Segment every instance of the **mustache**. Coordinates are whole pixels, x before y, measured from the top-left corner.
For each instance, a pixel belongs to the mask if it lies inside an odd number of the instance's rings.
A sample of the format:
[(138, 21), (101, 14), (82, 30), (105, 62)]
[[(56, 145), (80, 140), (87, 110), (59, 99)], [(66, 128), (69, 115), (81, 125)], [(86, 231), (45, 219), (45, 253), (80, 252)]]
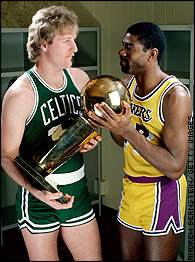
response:
[(119, 57), (120, 59), (120, 61), (128, 62), (128, 58), (125, 57), (125, 58), (121, 56)]

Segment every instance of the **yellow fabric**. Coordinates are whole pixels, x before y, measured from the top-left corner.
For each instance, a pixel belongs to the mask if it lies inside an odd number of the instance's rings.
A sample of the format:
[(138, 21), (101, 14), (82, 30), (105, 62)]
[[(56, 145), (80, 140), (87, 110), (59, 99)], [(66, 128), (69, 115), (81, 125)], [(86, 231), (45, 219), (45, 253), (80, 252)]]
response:
[[(155, 89), (146, 96), (142, 97), (137, 96), (135, 92), (137, 84), (135, 78), (130, 82), (129, 89), (131, 96), (131, 108), (132, 116), (130, 121), (135, 128), (146, 137), (149, 141), (155, 145), (159, 145), (161, 139), (164, 122), (162, 111), (162, 103), (164, 95), (172, 88), (176, 85), (183, 85), (175, 76), (169, 76), (163, 80), (157, 85)], [(141, 176), (154, 177), (158, 177), (164, 175), (154, 167), (139, 154), (132, 146), (128, 141), (124, 145), (124, 172), (131, 176), (137, 177)]]
[[(177, 181), (170, 180), (166, 185), (165, 190), (163, 187), (163, 182), (153, 183), (136, 183), (132, 182), (125, 176), (123, 180), (123, 190), (118, 215), (118, 221), (125, 226), (134, 230), (142, 231), (146, 235), (166, 235), (171, 228), (177, 233), (183, 232), (184, 219), (186, 200), (186, 192), (187, 186), (186, 179), (183, 174), (182, 177)], [(176, 199), (178, 196), (178, 205), (176, 200), (173, 204), (168, 200), (162, 197), (162, 191), (164, 195), (171, 193), (170, 188), (170, 183), (175, 183), (177, 188)], [(153, 226), (154, 222), (158, 222), (160, 218), (157, 216), (162, 212), (166, 214), (167, 209), (170, 213), (165, 222), (165, 225), (161, 228), (157, 228)], [(179, 214), (180, 221), (179, 225), (177, 224), (173, 215), (174, 213)], [(170, 223), (171, 218), (174, 220)], [(162, 205), (164, 206), (162, 211)]]

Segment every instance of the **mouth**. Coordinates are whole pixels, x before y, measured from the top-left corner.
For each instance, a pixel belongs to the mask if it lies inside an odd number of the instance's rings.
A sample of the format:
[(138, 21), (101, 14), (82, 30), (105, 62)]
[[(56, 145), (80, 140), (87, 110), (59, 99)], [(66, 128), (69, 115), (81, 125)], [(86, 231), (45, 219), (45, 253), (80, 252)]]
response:
[(71, 59), (75, 56), (74, 52), (73, 54), (67, 55), (66, 58)]
[(120, 63), (121, 69), (123, 73), (128, 74), (129, 72), (129, 64), (127, 60), (125, 59), (120, 59)]
[(67, 56), (66, 55), (65, 60), (72, 60), (72, 56)]
[(121, 66), (126, 66), (127, 65), (127, 61), (126, 60), (122, 60), (121, 58), (120, 63)]

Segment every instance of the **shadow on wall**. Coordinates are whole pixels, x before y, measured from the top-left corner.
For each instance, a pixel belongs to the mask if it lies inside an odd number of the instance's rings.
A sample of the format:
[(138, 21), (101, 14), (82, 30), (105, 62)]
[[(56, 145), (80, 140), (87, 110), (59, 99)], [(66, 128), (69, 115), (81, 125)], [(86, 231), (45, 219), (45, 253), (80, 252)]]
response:
[(1, 4), (1, 27), (4, 28), (11, 28), (18, 27), (23, 28), (28, 27), (31, 22), (32, 16), (34, 15), (36, 11), (44, 7), (50, 6), (53, 5), (64, 5), (68, 7), (69, 8), (73, 9), (78, 16), (79, 26), (95, 26), (99, 25), (99, 22), (90, 14), (88, 10), (85, 9), (82, 4), (78, 1), (72, 2), (74, 1), (2, 1)]

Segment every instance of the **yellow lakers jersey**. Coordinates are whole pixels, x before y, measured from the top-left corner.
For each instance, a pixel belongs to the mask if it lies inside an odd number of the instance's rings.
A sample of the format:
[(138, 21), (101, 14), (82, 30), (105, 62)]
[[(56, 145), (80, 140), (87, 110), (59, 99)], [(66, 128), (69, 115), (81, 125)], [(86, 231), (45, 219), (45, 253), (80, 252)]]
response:
[[(187, 88), (174, 76), (168, 76), (159, 83), (150, 93), (143, 97), (138, 96), (135, 91), (137, 86), (137, 83), (135, 77), (131, 79), (128, 86), (131, 96), (131, 110), (132, 116), (130, 120), (135, 129), (147, 138), (152, 144), (156, 145), (160, 145), (161, 141), (162, 132), (164, 124), (163, 110), (162, 109), (163, 99), (167, 92), (175, 86), (182, 85), (189, 92)], [(157, 177), (165, 175), (162, 173), (142, 157), (133, 147), (127, 140), (124, 144), (124, 171), (127, 175), (137, 177), (142, 176), (153, 177)]]

